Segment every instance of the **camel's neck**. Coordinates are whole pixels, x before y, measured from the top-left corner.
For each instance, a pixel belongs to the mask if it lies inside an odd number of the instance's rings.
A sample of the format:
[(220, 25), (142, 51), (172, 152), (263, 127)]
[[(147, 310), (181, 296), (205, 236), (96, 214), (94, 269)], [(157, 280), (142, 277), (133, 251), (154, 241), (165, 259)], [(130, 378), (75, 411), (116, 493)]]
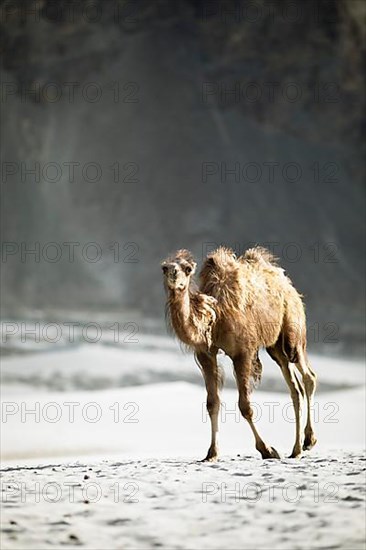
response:
[(193, 295), (191, 290), (187, 288), (186, 290), (177, 292), (175, 291), (171, 291), (168, 299), (168, 305), (172, 327), (178, 338), (185, 344), (191, 347), (195, 347), (204, 343), (204, 339), (197, 322), (195, 310), (193, 306)]

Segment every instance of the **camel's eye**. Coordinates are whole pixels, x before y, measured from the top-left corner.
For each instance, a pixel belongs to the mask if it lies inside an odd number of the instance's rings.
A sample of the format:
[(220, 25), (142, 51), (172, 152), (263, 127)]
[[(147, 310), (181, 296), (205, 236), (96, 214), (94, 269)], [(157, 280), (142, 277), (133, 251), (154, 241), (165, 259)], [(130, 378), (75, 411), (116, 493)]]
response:
[(168, 270), (168, 266), (164, 265), (162, 265), (162, 270), (164, 274), (167, 274)]
[(188, 266), (185, 267), (185, 271), (186, 275), (189, 275), (192, 271), (192, 267), (188, 265)]

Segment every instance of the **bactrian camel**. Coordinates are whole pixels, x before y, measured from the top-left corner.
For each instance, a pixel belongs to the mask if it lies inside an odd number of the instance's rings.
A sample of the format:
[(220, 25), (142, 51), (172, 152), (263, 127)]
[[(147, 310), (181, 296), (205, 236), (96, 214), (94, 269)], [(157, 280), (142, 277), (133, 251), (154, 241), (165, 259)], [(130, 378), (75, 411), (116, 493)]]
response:
[[(300, 296), (283, 270), (277, 266), (275, 259), (267, 250), (259, 247), (249, 249), (242, 257), (236, 257), (232, 250), (221, 247), (206, 256), (199, 277), (199, 286), (192, 279), (196, 269), (196, 263), (188, 250), (180, 250), (162, 263), (167, 298), (166, 313), (173, 330), (180, 341), (193, 350), (204, 377), (207, 393), (207, 408), (211, 423), (211, 442), (205, 461), (215, 461), (218, 456), (218, 421), (222, 380), (221, 372), (217, 362), (217, 355), (220, 349), (232, 359), (239, 395), (239, 408), (243, 417), (247, 420), (254, 435), (256, 448), (264, 458), (280, 458), (278, 452), (263, 441), (253, 420), (253, 410), (249, 399), (254, 382), (259, 382), (262, 369), (258, 354), (259, 348), (264, 347), (280, 368), (290, 392), (295, 412), (296, 436), (291, 458), (300, 457), (302, 450), (310, 450), (316, 443), (313, 427), (311, 412), (317, 377), (310, 366), (306, 351), (306, 328), (304, 307)], [(301, 426), (301, 407), (305, 392), (307, 403), (307, 420), (304, 435)], [(297, 374), (295, 367), (301, 375), (302, 382)]]

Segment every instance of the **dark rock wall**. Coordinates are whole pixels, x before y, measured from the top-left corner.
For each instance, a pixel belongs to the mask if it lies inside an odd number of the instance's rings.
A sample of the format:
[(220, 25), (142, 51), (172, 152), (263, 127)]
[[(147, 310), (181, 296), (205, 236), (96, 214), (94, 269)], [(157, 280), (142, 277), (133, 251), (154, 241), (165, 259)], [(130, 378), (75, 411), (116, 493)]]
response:
[[(363, 314), (364, 168), (362, 144), (364, 97), (363, 57), (365, 9), (363, 2), (342, 0), (311, 2), (231, 2), (179, 1), (174, 2), (62, 1), (0, 2), (2, 18), (2, 240), (9, 244), (2, 265), (3, 308), (9, 314), (21, 305), (30, 308), (130, 308), (161, 316), (163, 299), (159, 259), (179, 246), (193, 249), (198, 258), (215, 243), (226, 243), (240, 252), (253, 243), (269, 243), (304, 295), (311, 321), (341, 323), (347, 339), (359, 333)], [(84, 244), (96, 242), (103, 255), (96, 263), (85, 258), (94, 256), (93, 246), (81, 254)], [(42, 256), (42, 247), (53, 241), (63, 252), (58, 262), (49, 261), (56, 249), (48, 248)], [(32, 255), (22, 256), (22, 246), (34, 247), (40, 244), (40, 262)], [(41, 167), (39, 181), (26, 171), (37, 164)], [(70, 242), (76, 243), (74, 262), (70, 260)], [(90, 163), (98, 164), (85, 175), (81, 170)], [(70, 177), (70, 162), (76, 162), (74, 178)], [(224, 173), (236, 166), (240, 175)], [(114, 242), (120, 245), (118, 262)], [(119, 162), (119, 183), (114, 182)]]

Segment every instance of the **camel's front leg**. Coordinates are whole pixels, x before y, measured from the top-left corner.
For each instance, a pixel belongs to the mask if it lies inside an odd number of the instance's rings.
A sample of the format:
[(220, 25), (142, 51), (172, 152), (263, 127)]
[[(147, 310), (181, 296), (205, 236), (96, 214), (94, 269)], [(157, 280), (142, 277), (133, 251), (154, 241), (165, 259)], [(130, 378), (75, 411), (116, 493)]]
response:
[(279, 459), (280, 457), (277, 451), (272, 447), (266, 445), (260, 436), (253, 422), (253, 410), (250, 401), (250, 384), (252, 361), (252, 356), (248, 354), (241, 354), (234, 357), (233, 361), (236, 379), (239, 392), (239, 408), (243, 416), (249, 424), (255, 438), (256, 448), (261, 454), (262, 458), (274, 458)]
[(220, 375), (217, 363), (216, 352), (211, 354), (201, 352), (197, 354), (197, 359), (201, 367), (205, 382), (207, 393), (207, 410), (209, 414), (211, 423), (211, 443), (204, 461), (216, 461), (218, 457), (218, 427), (220, 403), (220, 398), (219, 394), (220, 388)]

